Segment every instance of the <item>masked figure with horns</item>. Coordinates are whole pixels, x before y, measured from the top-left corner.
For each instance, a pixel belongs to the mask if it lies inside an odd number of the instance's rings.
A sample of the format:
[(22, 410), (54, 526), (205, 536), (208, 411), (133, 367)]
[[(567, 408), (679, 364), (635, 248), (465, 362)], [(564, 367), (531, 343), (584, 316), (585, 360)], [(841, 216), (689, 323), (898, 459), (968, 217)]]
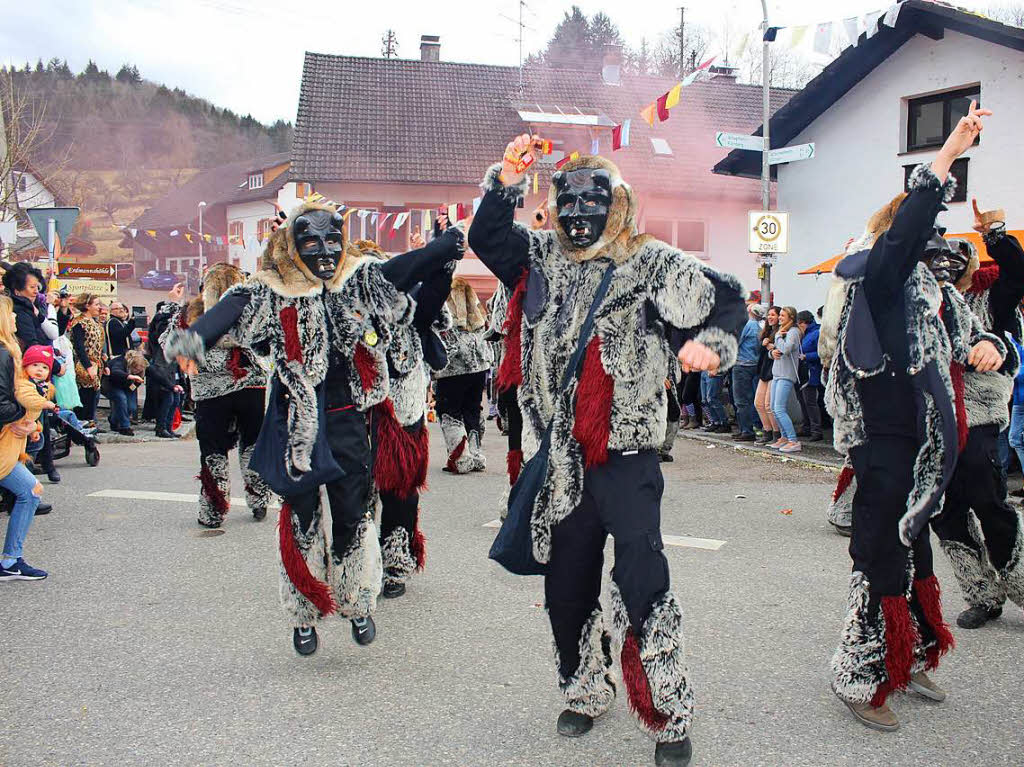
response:
[[(524, 458), (530, 459), (550, 424), (551, 432), (547, 476), (534, 502), (531, 519), (533, 556), (545, 566), (545, 601), (554, 637), (558, 681), (567, 705), (558, 720), (558, 731), (565, 736), (582, 736), (610, 706), (616, 693), (611, 674), (613, 648), (619, 654), (626, 694), (641, 729), (656, 741), (655, 764), (684, 765), (692, 755), (689, 733), (695, 699), (687, 676), (680, 601), (671, 590), (659, 524), (663, 483), (657, 449), (664, 442), (667, 406), (664, 375), (677, 352), (685, 370), (726, 369), (735, 363), (738, 335), (746, 319), (741, 284), (668, 245), (636, 231), (637, 200), (612, 163), (594, 155), (573, 159), (552, 177), (547, 208), (557, 223), (553, 231), (531, 231), (513, 220), (526, 185), (515, 164), (539, 140), (525, 135), (508, 144), (504, 161), (488, 169), (482, 187), (485, 193), (468, 236), (474, 252), (512, 292), (506, 324), (506, 350), (519, 349), (514, 378), (522, 411)], [(600, 602), (604, 545), (609, 533), (615, 539), (611, 620), (604, 620)], [(592, 334), (578, 370), (567, 369), (601, 285), (608, 291), (595, 308)]]
[[(374, 521), (373, 471), (367, 412), (389, 395), (388, 348), (394, 333), (403, 331), (413, 320), (415, 304), (407, 292), (464, 252), (462, 233), (455, 230), (424, 247), (385, 262), (363, 255), (347, 244), (345, 221), (332, 204), (302, 203), (271, 236), (264, 252), (262, 268), (245, 283), (232, 287), (190, 327), (173, 335), (164, 352), (191, 373), (223, 335), (229, 333), (239, 345), (271, 359), (273, 367), (267, 414), (250, 464), (284, 500), (279, 519), (279, 553), (282, 602), (292, 621), (294, 648), (302, 655), (311, 655), (319, 646), (315, 626), (320, 619), (336, 613), (350, 620), (356, 643), (369, 645), (377, 633), (372, 617), (382, 580), (381, 552)], [(332, 512), (329, 548), (320, 500), (324, 485)]]

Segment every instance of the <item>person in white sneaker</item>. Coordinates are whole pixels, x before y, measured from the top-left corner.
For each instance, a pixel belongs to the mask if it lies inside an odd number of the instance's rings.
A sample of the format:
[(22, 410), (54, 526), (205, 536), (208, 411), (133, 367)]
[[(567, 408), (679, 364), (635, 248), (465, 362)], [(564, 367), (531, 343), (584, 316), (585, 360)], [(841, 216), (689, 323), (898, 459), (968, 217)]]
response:
[(799, 452), (801, 448), (792, 420), (788, 413), (788, 404), (798, 382), (799, 357), (801, 349), (801, 334), (796, 322), (796, 307), (787, 306), (782, 309), (780, 316), (779, 327), (772, 344), (767, 348), (774, 362), (772, 367), (771, 400), (774, 415), (783, 436), (768, 446), (783, 452)]

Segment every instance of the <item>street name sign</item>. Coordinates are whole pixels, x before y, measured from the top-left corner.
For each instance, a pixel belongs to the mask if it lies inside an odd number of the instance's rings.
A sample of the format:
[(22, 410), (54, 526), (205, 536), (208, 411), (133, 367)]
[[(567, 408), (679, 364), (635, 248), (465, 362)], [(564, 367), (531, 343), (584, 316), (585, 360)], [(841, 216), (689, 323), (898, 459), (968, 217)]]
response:
[(114, 264), (86, 264), (63, 262), (58, 263), (58, 277), (72, 280), (81, 279), (106, 280), (114, 280), (116, 273), (116, 268)]
[(740, 149), (754, 151), (763, 151), (764, 141), (762, 137), (722, 132), (716, 132), (716, 146), (734, 149)]
[(85, 293), (89, 293), (105, 299), (113, 299), (117, 298), (117, 282), (113, 280), (69, 279), (65, 279), (61, 276), (60, 283), (62, 287), (67, 289), (68, 293), (73, 296)]
[(788, 253), (789, 219), (789, 213), (774, 211), (748, 211), (749, 228), (749, 252), (754, 253)]
[(804, 160), (813, 158), (815, 154), (815, 143), (808, 143), (794, 146), (769, 150), (769, 163), (773, 165), (783, 163)]

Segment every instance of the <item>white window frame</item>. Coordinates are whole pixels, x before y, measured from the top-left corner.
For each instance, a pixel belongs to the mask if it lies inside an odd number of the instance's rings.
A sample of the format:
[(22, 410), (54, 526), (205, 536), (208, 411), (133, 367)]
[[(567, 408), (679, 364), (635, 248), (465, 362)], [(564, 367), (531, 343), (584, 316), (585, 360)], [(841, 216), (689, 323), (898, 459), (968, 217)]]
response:
[(250, 173), (248, 177), (248, 190), (254, 190), (264, 187), (264, 179), (263, 172), (261, 171), (256, 173)]

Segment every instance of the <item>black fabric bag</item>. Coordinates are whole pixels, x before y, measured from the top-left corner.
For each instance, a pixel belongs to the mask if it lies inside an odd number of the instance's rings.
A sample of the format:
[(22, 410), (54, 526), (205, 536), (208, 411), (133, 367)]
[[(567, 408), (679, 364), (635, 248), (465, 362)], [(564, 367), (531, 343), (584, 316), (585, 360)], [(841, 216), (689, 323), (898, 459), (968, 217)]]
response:
[[(490, 549), (489, 558), (495, 560), (511, 573), (519, 575), (544, 575), (548, 566), (537, 561), (533, 554), (531, 523), (535, 501), (547, 478), (552, 427), (548, 425), (537, 451), (523, 466), (518, 479), (510, 490), (507, 515)], [(565, 391), (580, 366), (593, 329), (594, 315), (606, 295), (615, 267), (614, 262), (607, 268), (582, 327), (577, 346), (565, 370), (561, 385), (561, 391)]]
[(318, 423), (316, 436), (311, 455), (311, 470), (297, 478), (291, 476), (286, 465), (289, 432), (288, 421), (288, 404), (283, 387), (276, 375), (272, 378), (270, 396), (267, 411), (248, 466), (263, 478), (274, 492), (285, 499), (314, 490), (327, 483), (343, 478), (346, 474), (331, 453), (324, 426), (326, 417), (324, 385), (317, 386)]

